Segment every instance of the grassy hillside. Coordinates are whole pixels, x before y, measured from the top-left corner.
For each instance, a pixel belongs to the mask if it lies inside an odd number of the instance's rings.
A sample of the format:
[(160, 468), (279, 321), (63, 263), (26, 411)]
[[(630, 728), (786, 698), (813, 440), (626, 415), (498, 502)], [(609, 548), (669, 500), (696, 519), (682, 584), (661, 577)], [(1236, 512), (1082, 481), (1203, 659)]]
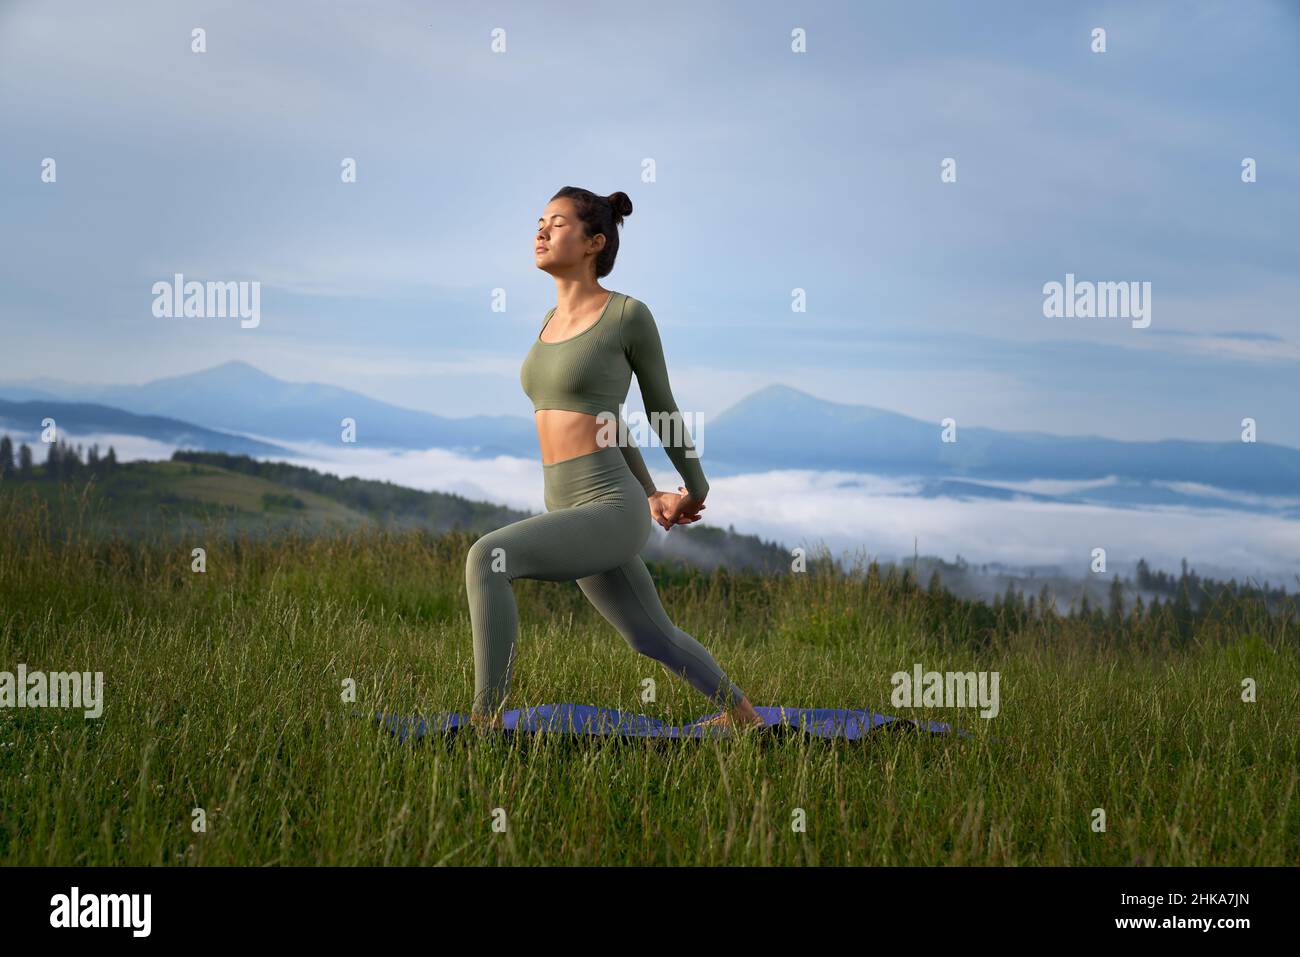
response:
[[(528, 513), (453, 495), (402, 488), (390, 483), (328, 476), (292, 465), (287, 468), (327, 480), (317, 492), (299, 482), (288, 482), (214, 465), (176, 459), (169, 461), (137, 461), (117, 465), (111, 470), (54, 481), (46, 479), (40, 466), (29, 479), (14, 475), (0, 482), (0, 496), (24, 501), (33, 495), (48, 505), (51, 523), (58, 527), (79, 527), (89, 535), (130, 537), (189, 536), (202, 527), (217, 535), (259, 535), (296, 531), (306, 534), (334, 534), (352, 529), (418, 527), (436, 531), (457, 528), (482, 532), (525, 517)], [(234, 460), (253, 461), (244, 456), (221, 456)]]
[[(33, 499), (0, 495), (0, 669), (102, 671), (105, 703), (99, 719), (70, 710), (0, 708), (0, 864), (1020, 864), (1289, 864), (1300, 858), (1300, 761), (1294, 720), (1300, 709), (1300, 623), (1295, 612), (1271, 616), (1256, 599), (1235, 599), (1192, 621), (1169, 610), (1117, 621), (966, 603), (872, 568), (846, 575), (819, 561), (799, 575), (653, 570), (672, 620), (707, 646), (756, 704), (866, 708), (969, 727), (975, 738), (889, 735), (864, 743), (740, 739), (697, 743), (463, 739), (450, 748), (405, 749), (352, 711), (465, 711), (472, 695), (473, 666), (463, 578), (471, 534), (353, 529), (337, 536), (222, 537), (216, 528), (180, 543), (161, 535), (114, 542), (55, 525)], [(521, 627), (511, 704), (575, 701), (628, 709), (680, 723), (715, 711), (695, 690), (629, 649), (572, 583), (514, 582)], [(918, 663), (928, 669), (998, 671), (1002, 711), (990, 722), (970, 710), (891, 707), (890, 675)], [(265, 485), (213, 490), (210, 475), (149, 471), (155, 482), (169, 475), (192, 501), (241, 512), (256, 505)], [(207, 545), (207, 571), (192, 572), (189, 545)], [(1247, 677), (1258, 687), (1255, 703), (1241, 700)], [(505, 833), (491, 827), (498, 807), (508, 816)], [(1106, 830), (1091, 827), (1097, 807), (1106, 812)]]
[[(280, 534), (290, 530), (309, 535), (330, 535), (361, 528), (485, 532), (528, 517), (529, 512), (438, 491), (425, 492), (384, 481), (340, 477), (302, 466), (223, 453), (177, 452), (170, 461), (137, 461), (93, 469), (76, 464), (74, 473), (52, 481), (41, 464), (24, 477), (16, 472), (0, 482), (0, 498), (15, 497), (21, 502), (34, 495), (48, 506), (51, 522), (58, 527), (76, 527), (91, 535), (132, 537), (167, 536), (177, 539), (192, 536), (201, 529), (220, 536)], [(774, 570), (789, 565), (789, 552), (779, 544), (704, 523), (675, 530), (671, 536), (653, 534), (643, 553), (647, 559), (683, 565)]]

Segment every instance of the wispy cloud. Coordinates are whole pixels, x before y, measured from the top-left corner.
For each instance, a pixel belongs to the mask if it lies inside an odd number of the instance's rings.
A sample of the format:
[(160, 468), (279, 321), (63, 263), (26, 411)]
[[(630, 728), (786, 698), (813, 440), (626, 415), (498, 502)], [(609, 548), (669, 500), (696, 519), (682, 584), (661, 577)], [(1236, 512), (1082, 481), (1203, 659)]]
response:
[[(824, 398), (881, 406), (930, 420), (960, 409), (965, 422), (1056, 432), (1212, 438), (1240, 406), (1270, 417), (1273, 438), (1300, 446), (1300, 421), (1290, 415), (1300, 350), (1300, 273), (1292, 223), (1300, 218), (1300, 130), (1284, 121), (1300, 78), (1296, 16), (1286, 5), (1100, 4), (1086, 10), (1036, 4), (818, 5), (799, 12), (810, 52), (789, 52), (790, 8), (777, 2), (641, 7), (588, 5), (555, 12), (517, 1), (482, 10), (403, 2), (365, 9), (349, 4), (16, 3), (0, 5), (0, 200), (10, 227), (0, 233), (0, 376), (51, 373), (100, 380), (183, 372), (238, 356), (293, 379), (334, 381), (403, 405), (454, 414), (527, 414), (517, 369), (555, 288), (528, 256), (532, 220), (559, 184), (628, 189), (636, 205), (610, 286), (648, 301), (661, 324), (675, 387), (688, 405), (715, 413), (768, 381), (788, 381)], [(204, 278), (262, 281), (264, 321), (254, 335), (207, 323), (163, 323), (149, 315), (148, 281), (179, 271)], [(1084, 279), (1153, 281), (1152, 328), (1043, 318), (1041, 285), (1070, 271)], [(586, 88), (592, 123), (558, 122), (556, 107), (573, 88)], [(625, 37), (595, 87), (580, 49)], [(510, 293), (510, 312), (487, 322), (487, 299), (498, 287)], [(39, 183), (39, 159), (57, 157), (59, 184)], [(1089, 30), (1106, 25), (1109, 53), (1088, 52)], [(1239, 182), (1242, 157), (1259, 161), (1259, 183)], [(957, 159), (958, 183), (939, 183), (940, 160)], [(190, 30), (208, 30), (208, 53), (190, 53)], [(339, 181), (342, 158), (358, 160), (358, 183)], [(491, 53), (490, 30), (507, 29), (508, 53)], [(809, 312), (790, 311), (793, 288), (807, 291)]]

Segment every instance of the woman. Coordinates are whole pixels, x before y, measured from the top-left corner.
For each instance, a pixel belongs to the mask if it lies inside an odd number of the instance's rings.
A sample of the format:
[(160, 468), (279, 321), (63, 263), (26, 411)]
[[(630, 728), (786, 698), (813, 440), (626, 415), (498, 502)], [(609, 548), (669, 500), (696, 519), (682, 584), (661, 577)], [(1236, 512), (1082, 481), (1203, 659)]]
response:
[[(746, 697), (695, 639), (675, 626), (665, 613), (640, 552), (649, 537), (651, 517), (666, 529), (698, 521), (709, 488), (692, 447), (671, 393), (658, 332), (648, 308), (632, 297), (600, 287), (597, 280), (611, 272), (619, 245), (618, 227), (633, 208), (623, 191), (602, 198), (582, 188), (566, 187), (555, 194), (539, 220), (535, 243), (536, 265), (556, 279), (558, 306), (549, 311), (521, 370), (521, 384), (533, 403), (544, 470), (546, 512), (490, 532), (471, 545), (466, 564), (466, 583), (472, 623), (475, 663), (475, 698), (470, 719), (476, 727), (503, 727), (501, 714), (509, 688), (517, 630), (517, 609), (510, 583), (516, 578), (577, 582), (584, 594), (635, 651), (655, 659), (727, 710), (709, 724), (761, 725), (762, 721)], [(678, 494), (656, 490), (639, 451), (626, 432), (620, 410), (635, 372), (650, 420), (686, 484)]]

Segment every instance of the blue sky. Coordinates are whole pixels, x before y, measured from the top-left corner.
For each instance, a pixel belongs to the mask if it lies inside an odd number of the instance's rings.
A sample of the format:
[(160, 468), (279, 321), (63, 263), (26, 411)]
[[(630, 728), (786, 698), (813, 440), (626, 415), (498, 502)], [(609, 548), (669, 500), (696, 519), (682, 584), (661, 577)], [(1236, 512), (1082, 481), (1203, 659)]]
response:
[[(481, 3), (446, 9), (427, 3), (8, 3), (0, 13), (0, 380), (50, 375), (85, 382), (140, 382), (241, 358), (285, 379), (333, 382), (402, 405), (451, 415), (531, 413), (517, 371), (556, 289), (532, 263), (533, 224), (549, 197), (564, 184), (632, 196), (618, 263), (604, 285), (646, 301), (661, 327), (678, 404), (706, 416), (773, 381), (831, 400), (876, 405), (937, 422), (1134, 439), (1236, 439), (1244, 415), (1259, 420), (1259, 439), (1299, 447), (1300, 155), (1300, 4), (1288, 3)], [(262, 285), (262, 323), (154, 318), (150, 285), (177, 272), (198, 280), (258, 280)], [(1153, 322), (1144, 330), (1119, 320), (1044, 318), (1042, 286), (1070, 272), (1080, 280), (1152, 282)], [(340, 183), (342, 158), (358, 159), (358, 183)], [(958, 183), (939, 182), (942, 158), (958, 160)], [(58, 183), (40, 182), (42, 158), (57, 159)], [(190, 30), (206, 28), (208, 52), (190, 52)], [(1090, 30), (1106, 28), (1108, 52), (1090, 52)], [(1240, 182), (1240, 161), (1257, 160), (1259, 182)], [(807, 30), (807, 54), (790, 52), (793, 28)], [(793, 288), (807, 290), (808, 313), (790, 311)], [(491, 52), (493, 29), (505, 30), (506, 53)], [(642, 182), (644, 159), (655, 161), (655, 182)], [(505, 312), (491, 310), (496, 289), (507, 293)]]

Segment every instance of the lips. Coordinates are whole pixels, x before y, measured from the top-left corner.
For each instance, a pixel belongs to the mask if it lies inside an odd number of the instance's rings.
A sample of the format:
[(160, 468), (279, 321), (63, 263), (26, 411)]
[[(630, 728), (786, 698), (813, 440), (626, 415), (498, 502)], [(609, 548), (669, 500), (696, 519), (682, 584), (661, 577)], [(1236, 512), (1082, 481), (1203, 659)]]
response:
[(535, 247), (535, 252), (543, 252), (547, 251), (547, 247), (539, 246)]

